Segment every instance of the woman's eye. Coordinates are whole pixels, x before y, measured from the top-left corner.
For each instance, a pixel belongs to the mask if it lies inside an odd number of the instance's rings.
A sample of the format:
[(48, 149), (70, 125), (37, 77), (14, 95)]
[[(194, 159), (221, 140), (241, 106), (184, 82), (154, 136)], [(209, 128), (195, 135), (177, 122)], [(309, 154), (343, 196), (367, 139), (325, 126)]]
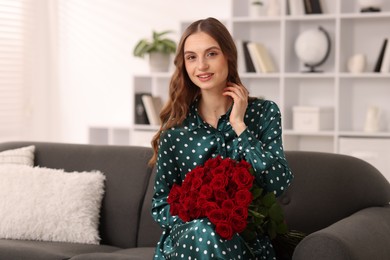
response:
[(188, 55), (187, 57), (186, 55), (186, 60), (194, 60), (195, 58), (195, 56), (193, 55)]
[(210, 52), (206, 55), (211, 57), (213, 56), (216, 56), (218, 54), (215, 52)]

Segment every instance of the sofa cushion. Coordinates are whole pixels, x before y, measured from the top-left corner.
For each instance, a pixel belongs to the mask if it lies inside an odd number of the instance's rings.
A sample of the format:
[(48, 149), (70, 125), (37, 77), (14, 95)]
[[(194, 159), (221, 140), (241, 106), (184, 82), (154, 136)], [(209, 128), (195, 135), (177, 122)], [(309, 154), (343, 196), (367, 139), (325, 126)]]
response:
[(102, 245), (83, 244), (77, 243), (57, 242), (16, 240), (10, 240), (0, 239), (0, 259), (9, 260), (41, 260), (68, 259), (76, 255), (88, 253), (93, 252), (113, 252), (119, 250), (120, 248), (110, 246)]
[(34, 164), (34, 156), (35, 146), (31, 145), (25, 147), (13, 149), (8, 150), (0, 152), (0, 164), (11, 164), (26, 165), (33, 166)]
[(104, 191), (104, 184), (105, 176), (100, 172), (66, 172), (62, 170), (20, 165), (0, 165), (0, 215), (0, 238), (69, 242), (95, 244), (99, 243), (98, 225), (101, 202)]
[(29, 145), (35, 145), (35, 164), (43, 167), (64, 169), (67, 171), (85, 171), (98, 170), (105, 173), (106, 177), (105, 188), (105, 193), (102, 205), (99, 232), (101, 239), (100, 243), (103, 244), (117, 246), (122, 248), (135, 247), (136, 243), (142, 201), (145, 195), (147, 185), (152, 169), (147, 167), (147, 163), (152, 155), (151, 149), (146, 147), (137, 147), (106, 145), (94, 145), (59, 143), (31, 142), (23, 142), (9, 142), (0, 144), (0, 151), (17, 148)]

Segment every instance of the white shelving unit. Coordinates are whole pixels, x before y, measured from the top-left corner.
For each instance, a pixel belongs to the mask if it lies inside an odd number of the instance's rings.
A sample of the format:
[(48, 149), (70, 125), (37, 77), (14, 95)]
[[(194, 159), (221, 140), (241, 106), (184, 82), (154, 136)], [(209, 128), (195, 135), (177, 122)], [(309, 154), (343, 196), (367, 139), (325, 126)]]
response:
[[(355, 140), (373, 140), (379, 143), (384, 139), (390, 140), (390, 73), (372, 73), (385, 37), (390, 37), (390, 1), (383, 1), (382, 11), (378, 13), (360, 13), (357, 1), (328, 0), (322, 2), (323, 14), (317, 14), (294, 16), (287, 14), (287, 1), (281, 0), (281, 15), (270, 17), (266, 16), (254, 17), (249, 17), (249, 0), (230, 0), (232, 16), (224, 22), (231, 32), (235, 39), (261, 42), (267, 47), (277, 67), (277, 72), (265, 74), (257, 73), (240, 73), (244, 85), (249, 89), (252, 96), (261, 96), (276, 102), (281, 108), (284, 132), (284, 144), (286, 150), (307, 150), (329, 152), (339, 152), (349, 150), (344, 147), (340, 147), (340, 139), (351, 138)], [(317, 28), (321, 26), (329, 32), (331, 39), (331, 52), (326, 62), (318, 68), (323, 72), (313, 73), (306, 73), (303, 65), (295, 54), (294, 44), (299, 33), (307, 29)], [(321, 106), (334, 108), (334, 128), (330, 130), (314, 132), (293, 131), (293, 106)], [(148, 75), (134, 76), (134, 93), (141, 92), (149, 92), (166, 100), (171, 73), (160, 73)], [(375, 105), (381, 109), (384, 126), (380, 133), (364, 133), (364, 124), (367, 110), (370, 105)], [(148, 144), (158, 127), (133, 125), (129, 125), (130, 139), (129, 144)], [(358, 75), (347, 72), (347, 60), (356, 53), (363, 53), (366, 57), (366, 70)], [(180, 25), (184, 29), (191, 22), (185, 21)], [(130, 122), (135, 122), (133, 117)]]

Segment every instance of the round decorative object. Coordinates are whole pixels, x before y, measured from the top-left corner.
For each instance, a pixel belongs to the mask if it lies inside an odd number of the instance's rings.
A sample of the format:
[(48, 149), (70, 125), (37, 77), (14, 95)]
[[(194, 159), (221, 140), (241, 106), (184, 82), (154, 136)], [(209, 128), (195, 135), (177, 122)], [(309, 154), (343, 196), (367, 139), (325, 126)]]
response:
[(323, 64), (327, 59), (329, 55), (331, 47), (330, 37), (326, 30), (320, 26), (318, 29), (313, 29), (307, 30), (301, 33), (298, 37), (295, 42), (295, 52), (299, 59), (303, 62), (305, 66), (309, 68), (309, 72), (319, 72), (315, 68)]

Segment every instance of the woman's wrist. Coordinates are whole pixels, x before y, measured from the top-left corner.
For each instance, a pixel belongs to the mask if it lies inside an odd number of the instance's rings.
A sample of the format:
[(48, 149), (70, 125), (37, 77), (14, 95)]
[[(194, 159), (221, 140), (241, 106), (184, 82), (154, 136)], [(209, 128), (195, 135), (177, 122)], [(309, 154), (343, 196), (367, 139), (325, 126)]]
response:
[(240, 136), (242, 132), (244, 132), (247, 127), (245, 123), (243, 122), (239, 122), (241, 123), (237, 123), (233, 125), (232, 126), (232, 127), (235, 132), (237, 136)]

